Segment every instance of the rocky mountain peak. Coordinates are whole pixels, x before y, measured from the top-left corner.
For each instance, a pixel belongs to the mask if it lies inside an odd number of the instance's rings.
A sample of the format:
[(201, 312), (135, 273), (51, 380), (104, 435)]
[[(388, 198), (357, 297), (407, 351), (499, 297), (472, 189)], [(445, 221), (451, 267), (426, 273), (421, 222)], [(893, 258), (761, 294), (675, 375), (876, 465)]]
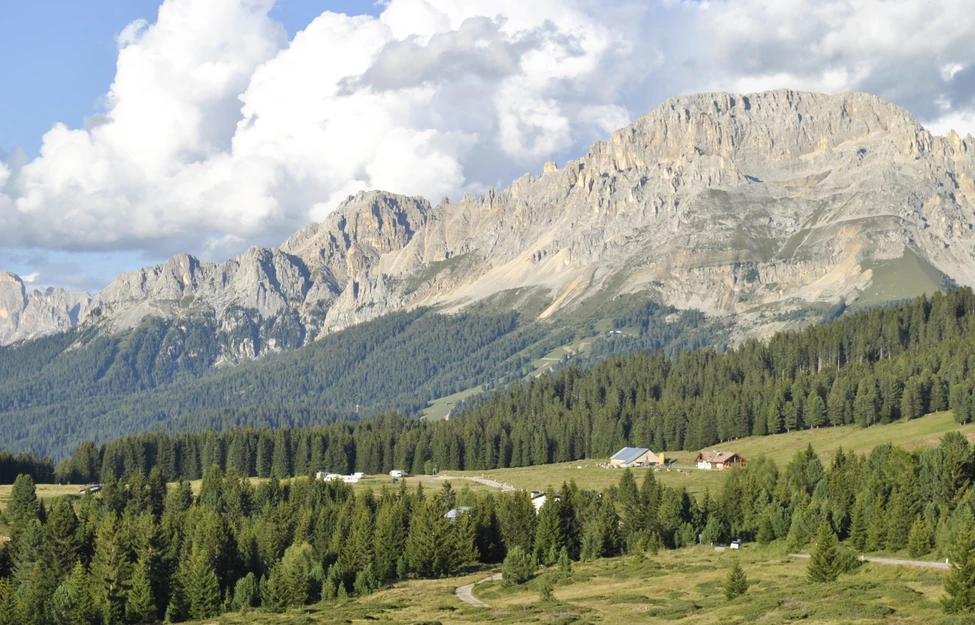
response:
[[(587, 155), (560, 167), (549, 161), (537, 177), (527, 173), (505, 189), (431, 205), (426, 199), (378, 191), (358, 192), (321, 222), (302, 228), (277, 249), (255, 248), (223, 264), (206, 263), (186, 255), (122, 276), (90, 302), (102, 312), (96, 321), (110, 331), (135, 325), (147, 314), (171, 318), (192, 314), (213, 314), (224, 331), (285, 317), (299, 320), (305, 340), (396, 310), (427, 304), (451, 311), (507, 290), (534, 294), (550, 303), (542, 316), (551, 316), (591, 297), (638, 291), (667, 304), (736, 318), (743, 332), (784, 328), (802, 309), (841, 302), (888, 301), (936, 288), (945, 276), (964, 284), (975, 284), (975, 166), (972, 137), (932, 136), (907, 111), (866, 93), (830, 95), (781, 90), (752, 94), (709, 93), (676, 97), (591, 147)], [(0, 303), (9, 320), (24, 313), (32, 298), (18, 281), (0, 276)], [(3, 343), (25, 335), (5, 320)]]

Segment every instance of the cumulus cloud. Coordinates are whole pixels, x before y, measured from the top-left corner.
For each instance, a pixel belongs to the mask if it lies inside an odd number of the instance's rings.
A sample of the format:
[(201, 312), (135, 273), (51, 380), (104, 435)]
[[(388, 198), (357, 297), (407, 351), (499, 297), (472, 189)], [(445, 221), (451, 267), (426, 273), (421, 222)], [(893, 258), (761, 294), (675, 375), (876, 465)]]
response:
[(350, 193), (370, 187), (437, 198), (503, 185), (546, 160), (580, 156), (591, 143), (676, 94), (713, 90), (745, 92), (784, 87), (823, 91), (864, 90), (904, 105), (938, 132), (975, 130), (975, 15), (963, 0), (946, 0), (934, 11), (924, 3), (905, 0), (717, 0), (705, 3), (673, 0), (389, 0), (378, 17), (323, 13), (289, 41), (283, 27), (268, 16), (274, 0), (164, 0), (154, 22), (136, 21), (119, 33), (117, 73), (100, 111), (78, 130), (57, 124), (45, 135), (39, 156), (30, 162), (22, 154), (0, 155), (0, 245), (76, 251), (122, 250), (159, 257), (186, 250), (219, 261), (252, 244), (275, 244), (310, 220), (320, 220)]

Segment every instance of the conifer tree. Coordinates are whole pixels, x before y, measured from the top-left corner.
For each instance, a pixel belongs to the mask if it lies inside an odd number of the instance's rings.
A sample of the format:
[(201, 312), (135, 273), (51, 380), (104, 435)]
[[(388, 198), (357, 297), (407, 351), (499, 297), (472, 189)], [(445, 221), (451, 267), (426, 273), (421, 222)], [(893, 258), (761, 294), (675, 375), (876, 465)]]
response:
[(232, 605), (232, 609), (236, 611), (242, 611), (246, 609), (256, 607), (260, 594), (257, 580), (253, 572), (249, 572), (246, 576), (237, 581), (234, 590)]
[(963, 528), (959, 533), (949, 552), (950, 568), (944, 579), (944, 587), (947, 594), (941, 601), (944, 612), (948, 614), (970, 614), (975, 612), (975, 534), (970, 528)]
[(746, 574), (737, 557), (733, 559), (732, 566), (726, 578), (724, 585), (725, 596), (729, 601), (746, 593), (749, 585)]
[(124, 616), (124, 598), (127, 585), (131, 577), (131, 565), (128, 545), (123, 545), (123, 535), (119, 527), (119, 522), (114, 515), (109, 514), (102, 520), (97, 532), (95, 552), (91, 568), (93, 595), (106, 620), (117, 621)]
[(811, 581), (819, 583), (831, 582), (836, 580), (839, 574), (838, 560), (839, 552), (837, 537), (829, 523), (824, 520), (820, 525), (807, 569), (807, 575)]
[(949, 395), (949, 408), (952, 412), (957, 423), (962, 424), (969, 423), (970, 417), (971, 392), (967, 384), (959, 383), (952, 386)]
[(186, 581), (186, 594), (189, 610), (189, 617), (196, 620), (201, 620), (213, 617), (219, 614), (221, 605), (221, 597), (219, 581), (215, 570), (213, 560), (205, 549), (197, 549), (195, 554), (191, 558)]
[(126, 601), (125, 609), (126, 621), (138, 624), (155, 622), (158, 618), (148, 561), (144, 556), (137, 564), (134, 570), (130, 589)]
[[(534, 553), (536, 559), (547, 565), (553, 563), (559, 551), (565, 544), (565, 533), (562, 526), (561, 500), (556, 497), (554, 490), (550, 488), (547, 492), (545, 501), (538, 514), (538, 523), (536, 530)], [(633, 485), (633, 495), (636, 496), (636, 486), (634, 481)]]
[(917, 558), (924, 556), (930, 552), (930, 542), (927, 527), (919, 513), (915, 518), (910, 531), (907, 546), (910, 557)]
[(868, 540), (869, 526), (866, 511), (862, 498), (857, 498), (853, 508), (849, 533), (849, 538), (851, 543), (857, 551), (864, 551)]
[(17, 600), (14, 586), (7, 578), (0, 578), (0, 625), (19, 625), (19, 616), (17, 608)]
[(819, 393), (814, 390), (810, 392), (805, 405), (805, 421), (808, 426), (815, 428), (823, 427), (827, 423), (826, 416), (826, 405)]
[(509, 551), (502, 565), (502, 580), (507, 584), (523, 584), (533, 577), (535, 570), (535, 560), (533, 556), (522, 549), (519, 545), (515, 545)]
[(379, 579), (388, 579), (396, 576), (397, 562), (402, 555), (406, 544), (407, 528), (406, 509), (402, 499), (382, 506), (377, 513), (376, 526), (374, 534), (374, 559), (376, 574)]
[(509, 550), (518, 545), (526, 552), (531, 552), (534, 538), (535, 529), (537, 522), (537, 516), (528, 492), (524, 491), (518, 491), (511, 496), (504, 505), (499, 507), (498, 513), (502, 537), (506, 549)]
[(36, 488), (33, 478), (29, 475), (22, 474), (17, 476), (12, 487), (9, 500), (6, 505), (5, 512), (10, 523), (16, 527), (21, 526), (31, 519), (40, 517), (40, 503), (36, 496)]
[(64, 610), (59, 616), (66, 625), (94, 625), (99, 619), (99, 614), (90, 590), (91, 579), (83, 565), (79, 561), (73, 568), (63, 587), (68, 595), (68, 604), (63, 606)]
[[(286, 573), (283, 564), (279, 563), (272, 568), (264, 586), (261, 590), (262, 603), (262, 607), (266, 610), (273, 612), (282, 612), (287, 608), (291, 601), (291, 595)], [(339, 576), (336, 581), (338, 582), (338, 587), (344, 588), (343, 584)], [(331, 568), (337, 570), (335, 566)]]
[(66, 497), (59, 497), (51, 507), (45, 527), (44, 556), (44, 562), (51, 570), (55, 578), (60, 581), (70, 573), (79, 556), (80, 541), (78, 529), (79, 523), (70, 500)]

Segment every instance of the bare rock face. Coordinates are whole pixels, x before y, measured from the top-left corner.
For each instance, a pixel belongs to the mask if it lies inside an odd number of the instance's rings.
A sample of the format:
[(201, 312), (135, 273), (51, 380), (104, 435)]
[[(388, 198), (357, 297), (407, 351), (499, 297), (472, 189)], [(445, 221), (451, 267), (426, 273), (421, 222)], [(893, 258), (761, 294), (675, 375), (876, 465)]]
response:
[[(400, 309), (432, 304), (450, 312), (508, 289), (533, 288), (550, 299), (546, 317), (594, 296), (608, 297), (625, 292), (645, 292), (664, 303), (737, 318), (743, 336), (781, 328), (765, 314), (827, 303), (899, 299), (935, 288), (945, 276), (960, 284), (975, 285), (975, 140), (932, 136), (905, 110), (866, 94), (823, 95), (783, 90), (749, 95), (705, 94), (675, 98), (591, 148), (588, 155), (561, 167), (547, 162), (540, 176), (525, 175), (503, 191), (432, 205), (425, 200), (375, 191), (353, 195), (325, 220), (295, 233), (279, 250), (256, 248), (222, 265), (204, 263), (185, 255), (119, 278), (87, 304), (63, 292), (29, 296), (17, 278), (0, 273), (0, 343), (84, 323), (99, 323), (109, 331), (135, 326), (146, 314), (171, 318), (203, 312), (214, 314), (224, 330), (234, 328), (243, 318), (265, 319), (288, 314), (300, 319), (306, 340)], [(44, 317), (37, 309), (63, 311)]]
[(21, 278), (9, 272), (0, 272), (0, 344), (8, 344), (13, 342), (71, 329), (87, 316), (90, 308), (91, 297), (86, 293), (69, 292), (59, 288), (48, 289), (43, 293), (37, 290), (29, 292)]

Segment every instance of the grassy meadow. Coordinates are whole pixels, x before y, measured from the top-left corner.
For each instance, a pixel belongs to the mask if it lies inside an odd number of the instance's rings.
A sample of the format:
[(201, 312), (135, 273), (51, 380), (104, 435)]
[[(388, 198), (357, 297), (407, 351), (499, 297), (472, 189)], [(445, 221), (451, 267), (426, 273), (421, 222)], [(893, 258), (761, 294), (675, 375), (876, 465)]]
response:
[[(778, 548), (747, 547), (739, 555), (751, 586), (745, 595), (729, 602), (725, 599), (722, 586), (733, 556), (731, 552), (719, 553), (708, 547), (663, 551), (656, 555), (638, 555), (574, 564), (572, 572), (561, 576), (556, 571), (544, 572), (524, 586), (506, 587), (499, 581), (475, 585), (474, 595), (492, 607), (486, 609), (469, 607), (452, 595), (457, 586), (478, 581), (494, 571), (483, 570), (458, 578), (401, 582), (372, 595), (340, 604), (322, 604), (283, 614), (227, 614), (212, 623), (293, 624), (320, 623), (459, 624), (502, 624), (543, 623), (552, 625), (638, 623), (677, 623), (691, 625), (734, 625), (757, 622), (774, 624), (800, 621), (808, 625), (897, 623), (903, 625), (941, 622), (942, 616), (938, 600), (942, 594), (942, 571), (870, 563), (830, 584), (811, 584), (806, 577), (806, 560), (790, 558)], [(550, 598), (542, 598), (541, 587), (554, 581)]]
[[(939, 412), (914, 420), (864, 428), (853, 425), (806, 430), (762, 437), (750, 437), (724, 443), (715, 448), (737, 452), (747, 459), (763, 454), (772, 459), (781, 467), (785, 466), (797, 452), (811, 444), (820, 456), (827, 457), (840, 448), (865, 453), (880, 444), (889, 443), (909, 449), (937, 445), (944, 433), (950, 430), (959, 430), (970, 440), (975, 440), (975, 424), (957, 426), (951, 412)], [(519, 488), (530, 490), (542, 490), (550, 486), (558, 488), (563, 481), (575, 480), (579, 487), (600, 490), (619, 483), (619, 470), (600, 468), (607, 459), (598, 459), (520, 468), (498, 469), (484, 472), (474, 471), (442, 472), (448, 475), (484, 477)], [(723, 481), (723, 474), (719, 471), (699, 470), (691, 466), (698, 452), (694, 451), (665, 452), (665, 458), (675, 460), (678, 467), (667, 469), (633, 469), (635, 476), (641, 482), (646, 471), (655, 471), (655, 477), (663, 484), (673, 487), (685, 486), (690, 493), (701, 493), (708, 488), (713, 492), (719, 489)]]

